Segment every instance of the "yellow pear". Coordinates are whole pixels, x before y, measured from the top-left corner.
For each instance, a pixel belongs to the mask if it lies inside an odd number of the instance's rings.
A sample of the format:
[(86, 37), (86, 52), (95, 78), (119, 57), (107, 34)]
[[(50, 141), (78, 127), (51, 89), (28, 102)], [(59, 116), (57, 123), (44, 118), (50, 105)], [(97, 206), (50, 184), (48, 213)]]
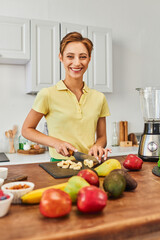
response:
[(121, 169), (121, 165), (119, 161), (115, 159), (110, 159), (108, 160), (107, 160), (99, 166), (94, 169), (98, 174), (98, 176), (107, 176), (112, 170), (117, 169)]

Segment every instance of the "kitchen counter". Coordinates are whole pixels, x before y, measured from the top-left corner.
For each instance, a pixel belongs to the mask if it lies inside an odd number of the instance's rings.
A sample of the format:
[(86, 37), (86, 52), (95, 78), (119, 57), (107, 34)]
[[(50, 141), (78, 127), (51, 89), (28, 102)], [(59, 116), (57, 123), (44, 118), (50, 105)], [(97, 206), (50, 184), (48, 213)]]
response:
[[(122, 197), (115, 200), (111, 199), (108, 199), (107, 205), (101, 213), (97, 214), (83, 214), (78, 211), (76, 205), (72, 205), (72, 210), (68, 216), (57, 219), (49, 219), (42, 216), (39, 210), (39, 205), (12, 205), (8, 214), (4, 217), (0, 219), (0, 235), (3, 240), (15, 240), (19, 239), (24, 240), (42, 240), (46, 239), (59, 240), (95, 240), (99, 239), (104, 240), (125, 240), (136, 239), (146, 240), (153, 239), (151, 240), (159, 239), (160, 225), (160, 209), (159, 205), (160, 191), (160, 178), (152, 174), (152, 168), (157, 164), (152, 162), (144, 162), (141, 171), (133, 171), (129, 174), (138, 182), (138, 187), (133, 191), (123, 193)], [(12, 166), (8, 166), (9, 173), (8, 177), (21, 174), (28, 175), (28, 181), (35, 182), (35, 189), (53, 185), (67, 181), (67, 179), (55, 179), (36, 164), (24, 164)], [(125, 156), (116, 157), (122, 163), (124, 160)], [(100, 178), (101, 184), (101, 188), (104, 178)]]
[[(45, 162), (49, 162), (50, 160), (50, 156), (48, 151), (46, 151), (46, 152), (42, 154), (32, 155), (22, 154), (16, 153), (12, 154), (6, 153), (7, 156), (10, 161), (11, 162), (0, 162), (0, 166), (7, 165), (25, 164), (36, 163)], [(137, 154), (138, 152), (138, 147), (112, 147), (108, 146), (112, 149), (112, 153), (109, 153), (108, 156), (110, 157), (126, 155), (131, 154)]]

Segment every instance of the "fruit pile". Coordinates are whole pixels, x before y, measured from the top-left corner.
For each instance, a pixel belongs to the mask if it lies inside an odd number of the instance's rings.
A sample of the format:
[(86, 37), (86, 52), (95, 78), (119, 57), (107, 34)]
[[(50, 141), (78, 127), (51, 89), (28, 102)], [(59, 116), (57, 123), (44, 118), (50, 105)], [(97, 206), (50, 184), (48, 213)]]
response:
[[(115, 159), (109, 159), (93, 170), (89, 169), (84, 169), (78, 172), (77, 176), (71, 177), (67, 182), (57, 185), (52, 186), (42, 189), (33, 190), (32, 192), (28, 193), (21, 197), (22, 203), (28, 204), (32, 204), (39, 203), (39, 207), (41, 214), (47, 217), (52, 218), (61, 217), (69, 214), (72, 208), (72, 204), (76, 205), (79, 211), (86, 213), (95, 213), (99, 212), (103, 210), (107, 204), (108, 198), (119, 198), (124, 191), (133, 190), (137, 187), (137, 183), (130, 175), (126, 170), (121, 169), (121, 165), (119, 161)], [(124, 167), (131, 170), (140, 170), (143, 162), (132, 155), (132, 156), (127, 157), (123, 164)], [(99, 188), (100, 183), (99, 179), (100, 175), (104, 177), (103, 182), (103, 189)], [(126, 165), (126, 160), (127, 162), (128, 165)]]
[(0, 191), (0, 201), (3, 200), (10, 198), (11, 197), (7, 194), (5, 194), (1, 189)]
[(96, 172), (93, 171), (89, 169), (84, 169), (79, 172), (77, 176), (74, 176), (70, 178), (66, 186), (63, 191), (59, 189), (49, 189), (44, 192), (41, 199), (40, 204), (40, 211), (43, 216), (52, 218), (64, 216), (70, 212), (72, 207), (72, 203), (77, 204), (77, 208), (82, 212), (87, 213), (93, 213), (98, 212), (103, 210), (107, 203), (107, 194), (97, 186), (99, 186), (99, 178)]

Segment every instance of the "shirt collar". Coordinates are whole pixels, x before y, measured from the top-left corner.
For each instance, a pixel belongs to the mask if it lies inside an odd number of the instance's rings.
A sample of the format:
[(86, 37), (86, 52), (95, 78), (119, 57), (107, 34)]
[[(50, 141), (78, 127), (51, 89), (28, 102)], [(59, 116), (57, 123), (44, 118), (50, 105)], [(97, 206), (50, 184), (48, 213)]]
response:
[(61, 80), (56, 84), (57, 90), (68, 90), (68, 89), (62, 80)]
[(84, 85), (82, 90), (86, 92), (87, 94), (89, 92), (89, 88), (84, 81)]
[[(56, 84), (57, 90), (68, 90), (68, 89), (64, 83), (63, 80), (61, 80)], [(84, 81), (84, 85), (82, 90), (86, 92), (89, 92), (89, 88)]]

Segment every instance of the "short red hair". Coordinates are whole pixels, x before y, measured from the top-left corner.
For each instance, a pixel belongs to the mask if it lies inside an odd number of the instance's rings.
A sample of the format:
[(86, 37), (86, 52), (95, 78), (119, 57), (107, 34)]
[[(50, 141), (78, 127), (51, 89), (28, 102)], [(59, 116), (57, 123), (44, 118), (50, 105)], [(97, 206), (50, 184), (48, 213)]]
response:
[(73, 42), (82, 42), (84, 44), (88, 51), (89, 57), (91, 56), (91, 53), (93, 49), (93, 44), (91, 40), (87, 38), (85, 38), (78, 32), (72, 32), (68, 33), (61, 41), (60, 46), (60, 52), (63, 57), (63, 54), (64, 50), (68, 43)]

